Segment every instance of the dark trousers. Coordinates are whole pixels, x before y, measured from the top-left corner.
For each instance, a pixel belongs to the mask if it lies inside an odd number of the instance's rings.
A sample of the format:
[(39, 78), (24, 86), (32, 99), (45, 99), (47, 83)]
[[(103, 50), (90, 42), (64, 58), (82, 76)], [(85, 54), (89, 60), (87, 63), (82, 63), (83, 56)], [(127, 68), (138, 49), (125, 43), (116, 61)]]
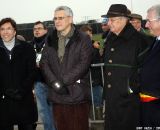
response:
[(160, 100), (153, 100), (155, 101), (147, 102), (142, 102), (141, 105), (141, 118), (142, 126), (145, 127), (160, 127)]
[[(18, 125), (18, 130), (34, 130), (32, 123), (31, 125), (20, 125), (22, 124)], [(12, 125), (5, 125), (1, 126), (0, 124), (0, 130), (14, 130), (14, 126)]]
[(89, 121), (88, 123), (89, 115), (89, 103), (80, 103), (82, 104), (67, 105), (59, 104), (55, 104), (53, 108), (53, 110), (55, 121), (55, 125), (57, 128), (57, 130), (89, 130)]

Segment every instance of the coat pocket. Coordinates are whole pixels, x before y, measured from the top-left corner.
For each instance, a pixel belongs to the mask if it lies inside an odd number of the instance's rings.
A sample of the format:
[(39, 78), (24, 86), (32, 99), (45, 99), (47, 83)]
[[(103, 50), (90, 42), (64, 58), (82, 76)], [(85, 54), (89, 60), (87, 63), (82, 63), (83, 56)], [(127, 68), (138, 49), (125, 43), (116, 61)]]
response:
[(75, 84), (70, 87), (69, 86), (69, 91), (70, 95), (72, 98), (73, 102), (79, 102), (83, 101), (91, 99), (90, 98), (90, 94), (91, 96), (90, 91), (90, 87), (87, 85), (83, 83), (78, 83), (76, 82)]

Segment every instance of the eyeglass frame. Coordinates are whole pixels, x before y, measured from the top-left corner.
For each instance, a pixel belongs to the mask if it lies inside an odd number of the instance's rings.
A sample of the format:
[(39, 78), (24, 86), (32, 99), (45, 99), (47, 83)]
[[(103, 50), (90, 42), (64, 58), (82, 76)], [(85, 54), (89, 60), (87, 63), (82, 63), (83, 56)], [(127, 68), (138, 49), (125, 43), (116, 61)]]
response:
[(45, 29), (44, 30), (46, 29), (44, 27), (40, 27), (36, 28), (33, 28), (33, 31), (39, 30), (37, 31), (41, 30)]
[(118, 17), (114, 19), (109, 18), (108, 22), (111, 21), (109, 22), (113, 22), (122, 18), (123, 17)]
[(149, 22), (150, 23), (154, 21), (160, 20), (160, 17), (152, 19), (151, 20), (147, 19), (146, 18), (146, 22)]
[(62, 17), (55, 17), (54, 16), (53, 21), (57, 21), (57, 20), (61, 21), (68, 17), (71, 17), (69, 16), (66, 16)]

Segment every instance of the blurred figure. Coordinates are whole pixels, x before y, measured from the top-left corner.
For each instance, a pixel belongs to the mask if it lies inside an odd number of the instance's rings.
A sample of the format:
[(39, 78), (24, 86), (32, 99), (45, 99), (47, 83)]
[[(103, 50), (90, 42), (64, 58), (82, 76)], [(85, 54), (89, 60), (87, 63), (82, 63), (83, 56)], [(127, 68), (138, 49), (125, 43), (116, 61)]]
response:
[(92, 32), (92, 28), (88, 25), (84, 25), (80, 27), (80, 31), (81, 31), (87, 34), (91, 39), (91, 41), (93, 36)]
[[(101, 48), (100, 46), (99, 50), (101, 57), (103, 57), (104, 49), (104, 45), (105, 47), (104, 43), (106, 43), (106, 41), (110, 33), (109, 32), (108, 20), (110, 19), (103, 15), (100, 17), (104, 18), (102, 20), (101, 27), (103, 31), (102, 36), (103, 42), (101, 44)], [(103, 61), (102, 59), (101, 61)]]
[(44, 126), (44, 130), (55, 130), (55, 128), (53, 124), (52, 104), (51, 103), (47, 101), (48, 93), (48, 87), (45, 83), (39, 64), (42, 54), (43, 49), (46, 43), (47, 32), (48, 32), (47, 28), (43, 22), (39, 21), (38, 21), (34, 23), (33, 31), (34, 37), (31, 43), (34, 47), (36, 54), (37, 73), (36, 81), (34, 85), (34, 92), (36, 97), (38, 112), (39, 115), (42, 120)]
[(24, 37), (21, 35), (17, 35), (17, 39), (22, 41), (26, 41)]
[(141, 85), (140, 83), (141, 89), (141, 93), (140, 93), (142, 108), (142, 126), (145, 127), (150, 127), (154, 129), (155, 128), (160, 126), (160, 90), (160, 58), (160, 5), (155, 5), (148, 9), (146, 19), (147, 21), (145, 26), (150, 30), (151, 34), (155, 36), (155, 39), (148, 52), (149, 53), (145, 60), (143, 67), (141, 71)]
[(143, 29), (141, 23), (142, 25), (141, 21), (142, 23), (142, 16), (138, 14), (132, 13), (130, 16), (130, 22), (136, 30), (142, 33), (145, 33), (145, 30)]
[(103, 32), (102, 36), (102, 40), (103, 38), (105, 40), (109, 32), (109, 28), (108, 23), (109, 18), (105, 17), (101, 17), (104, 18), (102, 20), (101, 27)]
[(18, 125), (18, 130), (33, 130), (33, 126), (32, 126), (37, 120), (37, 111), (36, 104), (34, 100), (33, 91), (32, 93), (35, 76), (36, 66), (35, 57), (36, 59), (35, 53), (33, 47), (29, 44), (23, 41), (18, 40), (16, 37), (16, 33), (17, 29), (16, 27), (16, 23), (13, 19), (9, 18), (5, 18), (0, 21), (0, 32), (1, 36), (0, 43), (0, 77), (0, 130), (14, 130), (13, 125)]
[(139, 87), (139, 73), (140, 65), (142, 64), (145, 51), (146, 47), (147, 49), (146, 38), (142, 34), (137, 32), (129, 22), (128, 10), (126, 5), (120, 4), (112, 4), (109, 9), (106, 15), (109, 19), (108, 24), (111, 33), (108, 37), (105, 46), (105, 53), (104, 61), (105, 65), (104, 72), (105, 83), (104, 90), (105, 103), (106, 107), (105, 116), (105, 130), (136, 130), (136, 127), (139, 126), (140, 122), (139, 116), (140, 112)]
[(54, 104), (53, 110), (55, 118), (55, 122), (57, 130), (89, 130), (89, 121), (88, 123), (89, 115), (89, 110), (90, 102), (91, 94), (90, 96), (89, 73), (89, 68), (91, 63), (92, 57), (92, 45), (91, 40), (88, 36), (76, 29), (73, 23), (73, 12), (69, 7), (65, 6), (60, 6), (55, 9), (54, 16), (54, 21), (56, 30), (54, 30), (47, 40), (47, 44), (44, 49), (41, 61), (42, 70), (44, 74), (46, 80), (49, 87), (49, 100), (53, 102)]
[[(92, 82), (90, 83), (92, 83), (93, 91), (93, 97), (94, 101), (95, 109), (98, 111), (102, 110), (103, 105), (102, 96), (103, 87), (102, 86), (101, 68), (99, 67), (91, 67)], [(99, 51), (99, 49), (100, 43), (97, 41), (92, 40), (93, 48), (94, 48), (93, 53), (92, 64), (102, 63), (101, 62), (101, 57)], [(90, 36), (91, 40), (92, 38), (92, 28), (88, 25), (84, 25), (79, 29), (83, 32)], [(98, 118), (102, 117), (102, 111), (100, 116), (99, 114), (98, 116), (97, 112), (96, 114)]]

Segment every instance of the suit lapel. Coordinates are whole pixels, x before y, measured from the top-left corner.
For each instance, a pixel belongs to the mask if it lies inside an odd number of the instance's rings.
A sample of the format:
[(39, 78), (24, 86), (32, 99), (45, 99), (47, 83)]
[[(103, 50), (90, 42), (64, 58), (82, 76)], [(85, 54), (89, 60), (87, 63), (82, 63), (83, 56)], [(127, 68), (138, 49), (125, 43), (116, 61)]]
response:
[(160, 53), (160, 39), (155, 47), (154, 48), (154, 44), (152, 45), (149, 51), (149, 54), (147, 58), (146, 57), (146, 61), (150, 60), (151, 59), (158, 53)]

